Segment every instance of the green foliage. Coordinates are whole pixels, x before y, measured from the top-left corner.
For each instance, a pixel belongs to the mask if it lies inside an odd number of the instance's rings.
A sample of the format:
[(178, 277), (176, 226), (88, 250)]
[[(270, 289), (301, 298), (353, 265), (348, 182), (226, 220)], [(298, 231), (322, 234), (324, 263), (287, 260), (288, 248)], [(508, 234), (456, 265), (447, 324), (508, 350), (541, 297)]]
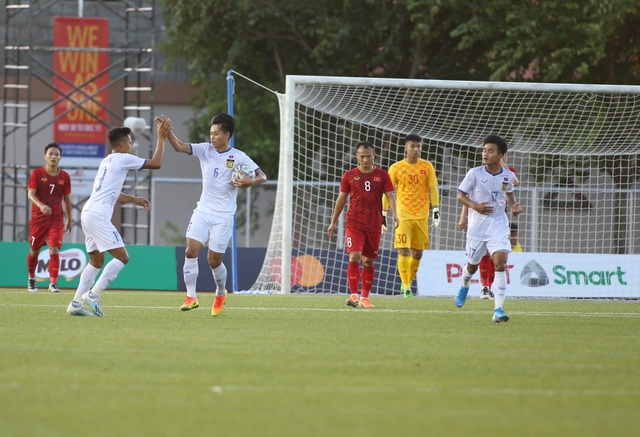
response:
[(182, 246), (186, 245), (186, 238), (183, 233), (180, 232), (178, 226), (174, 223), (170, 221), (166, 221), (164, 226), (162, 230), (160, 231), (160, 235), (164, 241), (165, 244), (171, 246)]
[[(305, 0), (164, 0), (168, 37), (163, 47), (173, 59), (186, 58), (194, 85), (202, 91), (195, 96), (194, 106), (204, 114), (194, 124), (190, 135), (201, 138), (206, 133), (211, 115), (226, 110), (226, 71), (233, 69), (274, 91), (283, 92), (286, 74), (477, 80), (529, 80), (543, 82), (638, 83), (640, 78), (640, 11), (635, 0), (570, 0), (561, 2), (505, 0), (481, 1), (455, 0), (399, 0), (395, 1)], [(279, 117), (277, 101), (272, 94), (245, 80), (236, 81), (235, 112), (239, 122), (236, 144), (255, 158), (270, 178), (276, 178), (279, 137)]]
[(64, 290), (59, 295), (5, 289), (0, 292), (0, 325), (2, 354), (0, 378), (0, 420), (4, 436), (280, 436), (378, 436), (451, 435), (496, 436), (496, 426), (514, 435), (618, 436), (640, 427), (637, 409), (640, 390), (640, 337), (637, 333), (640, 309), (637, 304), (618, 302), (507, 300), (511, 322), (495, 326), (491, 321), (493, 303), (476, 299), (457, 310), (450, 299), (412, 299), (372, 297), (375, 310), (347, 309), (343, 296), (263, 296), (229, 295), (224, 313), (214, 320), (210, 315), (211, 293), (199, 293), (200, 308), (186, 313), (179, 311), (185, 293), (106, 291), (103, 297), (104, 318), (69, 317), (64, 313), (73, 292)]

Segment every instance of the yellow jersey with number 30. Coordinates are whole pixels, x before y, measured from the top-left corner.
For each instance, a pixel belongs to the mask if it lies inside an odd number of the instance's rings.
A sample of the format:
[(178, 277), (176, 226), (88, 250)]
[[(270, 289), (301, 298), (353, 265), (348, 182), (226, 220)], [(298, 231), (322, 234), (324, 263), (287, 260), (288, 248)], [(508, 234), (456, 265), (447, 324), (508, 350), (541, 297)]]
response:
[(434, 167), (428, 160), (420, 159), (416, 164), (411, 164), (405, 159), (394, 164), (390, 167), (388, 172), (395, 190), (399, 220), (413, 220), (428, 219), (430, 210), (430, 207), (439, 207), (439, 197), (437, 187), (438, 183)]

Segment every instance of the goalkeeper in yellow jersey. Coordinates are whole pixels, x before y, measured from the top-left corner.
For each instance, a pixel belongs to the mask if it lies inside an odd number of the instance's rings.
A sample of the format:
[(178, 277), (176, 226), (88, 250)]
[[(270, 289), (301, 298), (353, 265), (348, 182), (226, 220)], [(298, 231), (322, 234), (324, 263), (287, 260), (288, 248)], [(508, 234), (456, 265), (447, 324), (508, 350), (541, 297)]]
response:
[[(437, 227), (440, 223), (438, 184), (435, 169), (431, 162), (421, 159), (422, 145), (422, 138), (416, 134), (408, 134), (405, 139), (404, 143), (406, 158), (392, 165), (388, 172), (395, 190), (398, 214), (400, 224), (395, 231), (395, 241), (394, 246), (398, 251), (398, 270), (402, 283), (401, 290), (405, 297), (414, 297), (411, 287), (418, 270), (423, 251), (429, 247), (428, 219), (431, 212), (433, 226)], [(386, 198), (383, 198), (383, 216), (386, 216), (387, 208)], [(387, 229), (383, 224), (383, 232)]]

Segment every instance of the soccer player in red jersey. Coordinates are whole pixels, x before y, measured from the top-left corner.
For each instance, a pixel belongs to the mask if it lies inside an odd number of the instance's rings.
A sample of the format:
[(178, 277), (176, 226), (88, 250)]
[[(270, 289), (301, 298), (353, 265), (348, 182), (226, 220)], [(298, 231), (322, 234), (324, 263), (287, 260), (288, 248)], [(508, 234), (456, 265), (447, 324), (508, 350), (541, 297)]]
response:
[[(32, 171), (30, 175), (27, 189), (29, 199), (32, 203), (32, 208), (29, 239), (30, 251), (27, 257), (28, 275), (28, 291), (33, 292), (38, 291), (35, 275), (40, 249), (48, 243), (50, 254), (49, 268), (50, 280), (49, 291), (55, 293), (60, 292), (57, 285), (60, 263), (59, 253), (62, 243), (64, 231), (69, 234), (72, 228), (70, 194), (71, 190), (70, 175), (59, 167), (62, 153), (62, 149), (57, 142), (51, 142), (45, 148), (45, 165)], [(64, 201), (67, 220), (66, 225), (62, 205)]]
[[(375, 152), (372, 143), (365, 141), (361, 141), (356, 144), (356, 156), (359, 166), (345, 172), (342, 178), (339, 196), (336, 201), (331, 223), (328, 229), (328, 236), (334, 237), (337, 221), (344, 208), (348, 197), (350, 202), (346, 218), (346, 248), (349, 258), (347, 273), (350, 296), (345, 303), (351, 307), (373, 308), (368, 296), (373, 285), (374, 273), (374, 263), (378, 253), (381, 234), (382, 218), (382, 195), (385, 194), (392, 212), (395, 227), (399, 225), (393, 187), (388, 173), (374, 165)], [(362, 284), (361, 296), (358, 300), (359, 289), (361, 278)], [(363, 266), (362, 273), (360, 267), (361, 262)]]

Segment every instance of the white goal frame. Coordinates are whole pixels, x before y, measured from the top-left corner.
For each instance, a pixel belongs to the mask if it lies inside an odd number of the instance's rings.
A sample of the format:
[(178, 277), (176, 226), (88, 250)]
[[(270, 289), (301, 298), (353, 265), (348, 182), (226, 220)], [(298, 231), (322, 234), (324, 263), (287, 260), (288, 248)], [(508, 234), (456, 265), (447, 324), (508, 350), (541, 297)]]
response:
[[(431, 80), (365, 78), (344, 77), (288, 75), (286, 79), (286, 91), (284, 95), (279, 95), (281, 106), (281, 140), (279, 170), (279, 194), (282, 198), (280, 204), (276, 198), (276, 208), (282, 205), (282, 235), (280, 243), (282, 257), (281, 272), (280, 278), (290, 278), (292, 265), (289, 260), (292, 253), (294, 167), (295, 113), (295, 106), (297, 101), (296, 90), (299, 85), (336, 85), (368, 87), (389, 87), (447, 89), (497, 91), (540, 92), (581, 93), (633, 94), (640, 95), (640, 86), (533, 83), (453, 81)], [(288, 295), (291, 291), (289, 280), (281, 280), (279, 293)]]

